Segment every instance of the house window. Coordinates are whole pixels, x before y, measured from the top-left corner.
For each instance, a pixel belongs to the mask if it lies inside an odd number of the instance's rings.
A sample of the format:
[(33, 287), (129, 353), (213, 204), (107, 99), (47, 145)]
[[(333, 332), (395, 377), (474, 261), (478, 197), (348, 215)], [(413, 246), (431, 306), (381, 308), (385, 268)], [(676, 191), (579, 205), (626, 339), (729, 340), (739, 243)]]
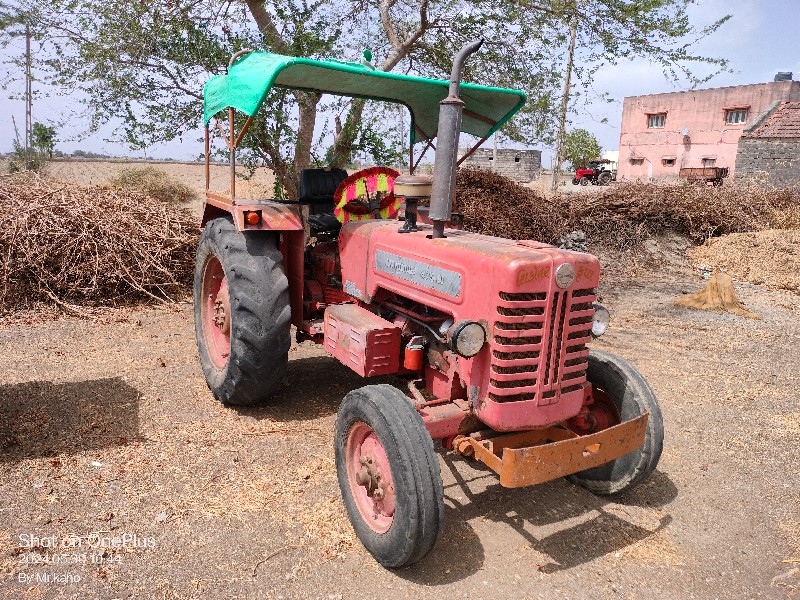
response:
[(716, 162), (716, 158), (704, 158), (703, 161), (703, 167), (714, 167)]
[(662, 159), (662, 165), (667, 167), (671, 167), (675, 166), (676, 160), (675, 158), (666, 158)]
[(635, 166), (639, 166), (643, 164), (643, 158), (631, 158), (630, 161), (631, 164)]
[(648, 115), (648, 128), (664, 128), (665, 124), (666, 117), (666, 113), (661, 113), (657, 114), (652, 114)]
[(743, 124), (746, 122), (747, 114), (747, 109), (734, 109), (726, 111), (726, 124)]
[(517, 156), (514, 159), (515, 164), (520, 162), (520, 158), (521, 157)]

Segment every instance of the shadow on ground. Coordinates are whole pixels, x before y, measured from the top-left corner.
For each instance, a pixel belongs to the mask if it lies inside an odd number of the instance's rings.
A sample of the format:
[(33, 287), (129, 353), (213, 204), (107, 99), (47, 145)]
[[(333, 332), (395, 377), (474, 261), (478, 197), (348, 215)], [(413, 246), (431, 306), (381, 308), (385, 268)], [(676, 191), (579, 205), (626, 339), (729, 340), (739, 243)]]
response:
[(400, 380), (392, 376), (364, 378), (345, 366), (338, 360), (328, 356), (313, 356), (289, 361), (286, 372), (279, 387), (265, 405), (256, 407), (234, 407), (240, 414), (258, 419), (272, 419), (287, 422), (312, 420), (325, 417), (336, 413), (343, 398), (350, 391), (369, 385), (388, 383), (404, 390), (405, 384)]
[(563, 479), (531, 487), (515, 489), (502, 488), (491, 471), (471, 463), (471, 475), (464, 477), (464, 465), (457, 465), (461, 459), (445, 454), (443, 474), (446, 479), (456, 481), (445, 486), (446, 520), (441, 541), (430, 555), (418, 564), (396, 572), (399, 577), (424, 585), (437, 586), (465, 578), (483, 568), (485, 547), (469, 521), (485, 521), (508, 526), (519, 536), (517, 541), (506, 541), (506, 551), (517, 553), (526, 546), (546, 558), (531, 567), (543, 573), (552, 573), (576, 567), (621, 550), (656, 534), (672, 522), (670, 514), (656, 516), (646, 509), (667, 505), (677, 497), (678, 489), (664, 472), (655, 471), (648, 480), (630, 492), (612, 498), (597, 496)]
[[(507, 489), (501, 487), (494, 473), (480, 463), (472, 462), (467, 466), (463, 459), (447, 454), (443, 454), (446, 513), (441, 539), (429, 556), (417, 564), (395, 572), (401, 578), (428, 586), (438, 586), (464, 579), (480, 570), (484, 565), (487, 543), (494, 541), (492, 532), (482, 541), (470, 522), (487, 521), (500, 532), (502, 523), (516, 532), (518, 539), (512, 545), (514, 552), (527, 547), (535, 552), (538, 561), (533, 567), (544, 573), (551, 573), (579, 566), (653, 536), (672, 521), (671, 515), (650, 510), (670, 503), (677, 497), (678, 489), (666, 474), (658, 471), (636, 489), (612, 498), (597, 496), (563, 479), (527, 488)], [(393, 377), (364, 379), (331, 357), (317, 356), (291, 360), (282, 385), (266, 407), (237, 407), (239, 413), (258, 419), (271, 419), (284, 422), (315, 420), (335, 414), (343, 397), (350, 391), (366, 385), (389, 383), (403, 390), (404, 381)]]
[(139, 436), (139, 392), (119, 378), (107, 378), (71, 383), (56, 383), (39, 381), (0, 386), (0, 460), (5, 462), (44, 457), (127, 444)]

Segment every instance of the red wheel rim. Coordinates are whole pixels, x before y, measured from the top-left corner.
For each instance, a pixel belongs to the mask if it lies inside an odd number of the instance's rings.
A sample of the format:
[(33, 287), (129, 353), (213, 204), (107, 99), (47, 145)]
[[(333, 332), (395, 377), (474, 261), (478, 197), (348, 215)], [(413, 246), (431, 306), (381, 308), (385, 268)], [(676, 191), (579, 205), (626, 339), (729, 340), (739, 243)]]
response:
[(227, 279), (219, 259), (212, 255), (207, 260), (204, 266), (202, 278), (202, 300), (201, 313), (203, 334), (208, 355), (216, 368), (220, 370), (226, 366), (230, 351), (230, 331), (231, 327), (230, 312), (230, 305)]
[(579, 415), (567, 421), (567, 428), (580, 435), (586, 435), (607, 429), (621, 423), (621, 416), (617, 407), (610, 395), (602, 389), (592, 384), (589, 397), (584, 402), (584, 408)]
[(392, 524), (395, 510), (395, 494), (391, 471), (385, 450), (377, 436), (369, 426), (362, 422), (356, 422), (350, 427), (345, 447), (347, 475), (352, 496), (364, 522), (376, 533), (382, 534), (389, 530)]

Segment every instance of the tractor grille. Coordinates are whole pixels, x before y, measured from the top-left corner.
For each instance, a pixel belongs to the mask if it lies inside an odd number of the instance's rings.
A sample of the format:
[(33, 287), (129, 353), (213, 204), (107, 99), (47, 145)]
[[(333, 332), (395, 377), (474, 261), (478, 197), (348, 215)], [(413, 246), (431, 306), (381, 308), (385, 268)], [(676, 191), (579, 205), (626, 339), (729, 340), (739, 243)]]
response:
[(595, 296), (592, 289), (553, 292), (551, 293), (500, 293), (497, 308), (497, 314), (490, 343), (492, 352), (489, 398), (497, 402), (509, 402), (536, 399), (540, 405), (555, 403), (561, 394), (577, 390), (585, 380), (588, 361), (588, 351), (586, 344), (590, 339)]

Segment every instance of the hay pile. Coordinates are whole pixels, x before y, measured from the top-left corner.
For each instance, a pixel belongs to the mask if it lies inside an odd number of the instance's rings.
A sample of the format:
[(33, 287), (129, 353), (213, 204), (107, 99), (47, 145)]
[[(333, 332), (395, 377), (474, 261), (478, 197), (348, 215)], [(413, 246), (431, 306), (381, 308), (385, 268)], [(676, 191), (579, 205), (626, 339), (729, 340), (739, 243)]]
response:
[(137, 192), (158, 200), (169, 202), (185, 203), (192, 199), (195, 195), (194, 191), (187, 185), (173, 180), (164, 171), (152, 166), (137, 168), (125, 168), (111, 182), (113, 186), (123, 189)]
[(790, 189), (769, 191), (763, 189), (732, 186), (715, 188), (702, 186), (641, 183), (617, 184), (591, 194), (558, 194), (548, 196), (515, 183), (506, 177), (487, 171), (471, 169), (459, 169), (456, 182), (457, 209), (464, 213), (466, 229), (489, 235), (518, 239), (533, 239), (553, 243), (570, 231), (581, 230), (587, 233), (590, 243), (617, 250), (626, 251), (638, 246), (648, 238), (668, 230), (686, 234), (696, 242), (702, 242), (712, 237), (729, 233), (777, 229), (800, 228), (800, 191)]
[(800, 229), (791, 230), (769, 230), (757, 232), (732, 234), (709, 240), (703, 245), (689, 250), (688, 257), (697, 264), (709, 265), (712, 269), (723, 270), (739, 280), (758, 285), (800, 293)]
[(727, 273), (721, 272), (714, 275), (707, 285), (696, 293), (679, 298), (673, 303), (677, 306), (693, 309), (720, 312), (729, 312), (744, 317), (755, 319), (761, 318), (758, 314), (747, 309), (736, 296), (732, 279)]
[(185, 296), (190, 290), (198, 229), (189, 213), (135, 192), (105, 187), (87, 187), (55, 181), (29, 174), (0, 176), (0, 313), (31, 307), (37, 302), (54, 303), (64, 307), (105, 305), (117, 306), (145, 300), (171, 301)]

